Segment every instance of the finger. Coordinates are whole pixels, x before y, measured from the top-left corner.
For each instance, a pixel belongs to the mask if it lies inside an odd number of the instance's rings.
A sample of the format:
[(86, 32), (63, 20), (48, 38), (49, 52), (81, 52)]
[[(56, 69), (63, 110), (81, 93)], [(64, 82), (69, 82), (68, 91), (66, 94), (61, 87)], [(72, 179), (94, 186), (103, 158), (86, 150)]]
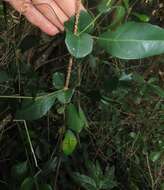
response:
[(56, 26), (55, 26), (44, 17), (36, 8), (32, 5), (30, 0), (26, 0), (26, 4), (24, 1), (20, 0), (13, 0), (9, 2), (16, 10), (20, 12), (24, 11), (23, 15), (25, 15), (28, 20), (34, 25), (38, 27), (44, 32), (50, 35), (55, 35), (55, 34), (59, 33), (59, 31)]
[(63, 31), (64, 29), (63, 25), (65, 21), (67, 21), (69, 19), (63, 11), (59, 8), (55, 2), (56, 1), (50, 0), (33, 0), (33, 2), (36, 8), (51, 22)]
[[(74, 15), (75, 15), (76, 11), (76, 0), (54, 0), (56, 3), (61, 9), (62, 10), (64, 10), (62, 11), (68, 14), (66, 15), (70, 17)], [(81, 5), (81, 10), (85, 10), (86, 9), (82, 6), (84, 5)]]

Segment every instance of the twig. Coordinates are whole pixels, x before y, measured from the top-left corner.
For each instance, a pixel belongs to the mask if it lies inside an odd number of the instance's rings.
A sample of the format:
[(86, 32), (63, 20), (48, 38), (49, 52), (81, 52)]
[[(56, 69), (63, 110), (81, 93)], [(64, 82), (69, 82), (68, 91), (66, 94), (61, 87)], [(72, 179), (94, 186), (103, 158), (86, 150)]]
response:
[(62, 159), (61, 161), (61, 157), (60, 157), (58, 162), (57, 169), (55, 177), (54, 187), (57, 188), (57, 181), (59, 174), (61, 163)]
[[(81, 65), (82, 64), (78, 63), (78, 69), (77, 67), (78, 77), (77, 86), (80, 87), (81, 83)], [(77, 98), (78, 106), (80, 109), (80, 94), (81, 96), (79, 88), (77, 92), (78, 100)]]
[(75, 21), (74, 30), (74, 34), (77, 35), (78, 30), (78, 26), (80, 14), (80, 10), (81, 0), (76, 0), (76, 10)]
[(34, 162), (36, 167), (39, 168), (37, 160), (35, 154), (33, 146), (31, 140), (28, 129), (26, 121), (24, 119), (23, 123), (24, 121), (24, 125), (26, 132), (26, 133), (30, 147), (32, 155), (33, 155)]
[(69, 85), (70, 81), (71, 75), (73, 64), (73, 58), (72, 55), (69, 59), (69, 61), (67, 71), (66, 82), (65, 83), (64, 90), (68, 90)]
[[(77, 35), (78, 31), (78, 25), (80, 14), (80, 10), (81, 0), (76, 0), (76, 10), (75, 21), (74, 30), (74, 34)], [(73, 64), (73, 58), (74, 57), (70, 56), (68, 66), (66, 80), (64, 90), (67, 90), (69, 86), (71, 75)]]
[(151, 181), (152, 190), (156, 189), (154, 187), (154, 180), (153, 175), (151, 169), (149, 160), (148, 153), (146, 153), (146, 160), (149, 173)]

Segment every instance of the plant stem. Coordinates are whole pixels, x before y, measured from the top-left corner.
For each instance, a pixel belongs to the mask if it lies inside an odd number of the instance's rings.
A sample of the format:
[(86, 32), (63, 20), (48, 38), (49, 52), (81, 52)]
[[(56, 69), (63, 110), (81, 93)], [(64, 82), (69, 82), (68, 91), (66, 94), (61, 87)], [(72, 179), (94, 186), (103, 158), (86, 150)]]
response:
[(71, 56), (70, 55), (69, 62), (67, 70), (67, 73), (65, 85), (64, 90), (67, 90), (69, 86), (71, 75), (73, 64), (73, 57)]
[(35, 154), (32, 144), (31, 140), (28, 129), (26, 121), (25, 120), (23, 121), (26, 132), (26, 133), (30, 147), (32, 155), (33, 155), (34, 162), (36, 167), (38, 168), (38, 164)]
[[(73, 58), (74, 57), (70, 56), (68, 66), (66, 80), (64, 88), (64, 90), (67, 90), (69, 87), (70, 80), (72, 71), (73, 63)], [(75, 21), (74, 30), (74, 34), (77, 35), (78, 31), (78, 25), (80, 14), (80, 10), (81, 0), (77, 0), (76, 3), (76, 10)]]
[(103, 13), (99, 13), (93, 20), (93, 21), (88, 24), (78, 35), (80, 35), (85, 32), (88, 28), (94, 24), (102, 14)]
[(74, 34), (77, 35), (78, 30), (78, 26), (80, 14), (80, 10), (81, 0), (76, 0), (76, 10), (75, 21), (74, 30)]
[(149, 173), (151, 181), (152, 190), (154, 190), (154, 180), (151, 169), (149, 160), (148, 153), (146, 153), (146, 160)]
[(33, 100), (37, 100), (51, 96), (53, 96), (54, 94), (54, 96), (59, 93), (63, 91), (64, 90), (57, 90), (59, 91), (55, 91), (44, 95), (36, 96), (38, 97), (26, 96), (12, 95), (11, 96), (9, 95), (0, 96), (0, 99), (26, 99)]

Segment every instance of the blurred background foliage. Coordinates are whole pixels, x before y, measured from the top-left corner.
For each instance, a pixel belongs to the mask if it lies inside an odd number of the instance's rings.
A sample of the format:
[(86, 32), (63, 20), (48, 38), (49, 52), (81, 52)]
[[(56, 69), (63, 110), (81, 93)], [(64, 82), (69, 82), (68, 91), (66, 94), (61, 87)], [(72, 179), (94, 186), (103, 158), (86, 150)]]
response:
[[(0, 189), (7, 190), (56, 190), (78, 190), (82, 189), (91, 190), (111, 189), (118, 190), (164, 190), (163, 175), (164, 157), (163, 153), (164, 149), (164, 113), (163, 97), (164, 73), (163, 67), (164, 61), (164, 55), (138, 60), (120, 60), (109, 56), (96, 46), (92, 54), (81, 60), (77, 60), (72, 73), (71, 87), (77, 86), (71, 101), (75, 104), (80, 104), (87, 120), (87, 127), (77, 136), (78, 142), (76, 149), (70, 156), (65, 156), (61, 150), (61, 145), (65, 129), (65, 105), (62, 101), (56, 100), (51, 110), (41, 119), (34, 121), (23, 121), (15, 119), (15, 115), (21, 100), (12, 96), (35, 96), (44, 92), (52, 92), (62, 85), (62, 80), (66, 73), (69, 55), (64, 43), (65, 34), (60, 34), (54, 37), (49, 37), (31, 25), (21, 16), (1, 1), (0, 8)], [(121, 9), (115, 9), (110, 15), (103, 16), (96, 25), (97, 33), (107, 27), (110, 22), (112, 29), (125, 20), (133, 20), (143, 22), (149, 22), (164, 27), (164, 6), (163, 1), (155, 0), (143, 1), (124, 0), (112, 2), (119, 5)], [(99, 1), (94, 0), (84, 3), (92, 14), (97, 14), (97, 6), (101, 7)], [(80, 85), (78, 79), (77, 72), (80, 66)], [(35, 115), (35, 109), (30, 113)]]

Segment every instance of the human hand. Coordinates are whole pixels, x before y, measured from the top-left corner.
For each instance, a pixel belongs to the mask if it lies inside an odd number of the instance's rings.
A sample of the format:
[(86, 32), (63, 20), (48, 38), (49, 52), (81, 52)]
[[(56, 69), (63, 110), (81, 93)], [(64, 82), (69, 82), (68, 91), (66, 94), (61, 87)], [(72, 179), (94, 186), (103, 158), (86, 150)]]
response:
[[(7, 1), (18, 11), (22, 14), (34, 25), (38, 27), (44, 32), (50, 35), (54, 35), (64, 30), (64, 22), (68, 20), (69, 18), (75, 14), (76, 8), (76, 0), (5, 0)], [(81, 9), (85, 9), (84, 8), (81, 4)]]

